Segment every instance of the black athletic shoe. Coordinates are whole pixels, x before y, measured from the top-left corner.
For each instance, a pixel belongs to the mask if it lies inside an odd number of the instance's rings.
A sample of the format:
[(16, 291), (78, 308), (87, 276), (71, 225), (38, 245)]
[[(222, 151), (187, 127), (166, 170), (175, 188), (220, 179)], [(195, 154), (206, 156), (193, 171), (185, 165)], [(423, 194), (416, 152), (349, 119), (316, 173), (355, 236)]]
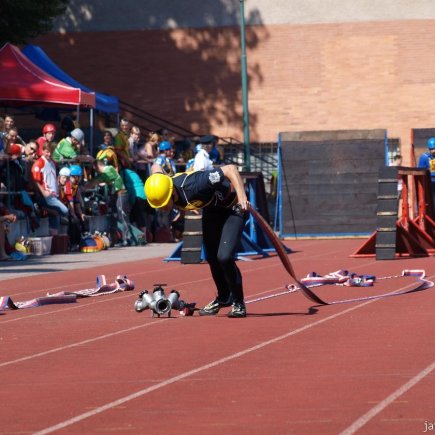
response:
[(224, 303), (220, 302), (217, 298), (211, 302), (201, 309), (199, 311), (199, 315), (204, 316), (209, 316), (216, 315), (219, 311), (221, 308), (231, 306), (231, 303)]
[(228, 317), (233, 318), (241, 318), (246, 317), (246, 308), (244, 303), (233, 303), (231, 311), (228, 313)]

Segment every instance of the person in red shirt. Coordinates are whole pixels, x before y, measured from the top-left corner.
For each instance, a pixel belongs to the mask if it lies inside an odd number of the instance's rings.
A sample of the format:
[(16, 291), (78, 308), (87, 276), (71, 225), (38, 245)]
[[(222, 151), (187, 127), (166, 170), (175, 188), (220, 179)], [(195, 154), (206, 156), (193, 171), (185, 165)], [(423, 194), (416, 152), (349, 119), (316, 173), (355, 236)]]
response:
[(55, 211), (54, 215), (49, 214), (49, 226), (51, 235), (57, 234), (62, 217), (65, 223), (65, 219), (68, 215), (68, 209), (59, 199), (59, 193), (56, 167), (51, 157), (51, 145), (47, 142), (43, 145), (42, 152), (42, 156), (33, 164), (31, 172), (33, 181), (34, 181), (37, 189), (37, 202), (45, 208)]
[(52, 144), (54, 140), (56, 132), (56, 128), (53, 124), (49, 123), (45, 124), (42, 130), (43, 135), (36, 140), (36, 141), (38, 145), (38, 151), (37, 153), (39, 157), (42, 156), (42, 148), (44, 144), (48, 142), (50, 144)]
[(75, 215), (72, 186), (70, 179), (70, 168), (64, 167), (60, 169), (58, 176), (59, 198), (62, 203), (69, 209), (69, 213), (72, 218), (76, 217)]
[(71, 170), (67, 166), (60, 169), (58, 177), (59, 193), (59, 200), (69, 209), (68, 222), (68, 231), (70, 250), (74, 251), (78, 250), (81, 237), (81, 222), (79, 217), (77, 216), (75, 208), (74, 195), (77, 191), (73, 185), (71, 179)]

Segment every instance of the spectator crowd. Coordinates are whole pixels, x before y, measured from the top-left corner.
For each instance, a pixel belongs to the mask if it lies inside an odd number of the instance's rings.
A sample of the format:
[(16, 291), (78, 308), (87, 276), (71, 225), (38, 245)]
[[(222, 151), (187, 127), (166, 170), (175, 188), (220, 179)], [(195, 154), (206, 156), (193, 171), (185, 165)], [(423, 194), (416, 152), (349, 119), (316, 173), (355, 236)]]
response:
[(209, 135), (199, 138), (179, 140), (165, 128), (154, 132), (148, 132), (145, 138), (138, 126), (134, 125), (127, 119), (121, 119), (115, 135), (112, 129), (104, 130), (101, 142), (93, 156), (88, 148), (84, 132), (75, 122), (64, 122), (58, 127), (53, 123), (47, 123), (41, 126), (41, 137), (23, 139), (20, 135), (13, 116), (6, 115), (0, 119), (0, 260), (8, 260), (10, 251), (9, 243), (14, 243), (5, 236), (5, 224), (25, 218), (32, 233), (39, 227), (41, 218), (48, 217), (49, 236), (57, 236), (64, 225), (67, 229), (70, 251), (79, 250), (83, 240), (89, 232), (89, 220), (94, 216), (107, 216), (110, 223), (108, 236), (111, 245), (127, 245), (156, 241), (165, 242), (178, 241), (182, 236), (182, 219), (176, 209), (168, 213), (157, 211), (148, 204), (144, 190), (144, 183), (150, 175), (151, 164), (159, 164), (166, 175), (173, 175), (178, 172), (205, 170), (222, 163), (223, 158), (216, 145), (216, 136)]

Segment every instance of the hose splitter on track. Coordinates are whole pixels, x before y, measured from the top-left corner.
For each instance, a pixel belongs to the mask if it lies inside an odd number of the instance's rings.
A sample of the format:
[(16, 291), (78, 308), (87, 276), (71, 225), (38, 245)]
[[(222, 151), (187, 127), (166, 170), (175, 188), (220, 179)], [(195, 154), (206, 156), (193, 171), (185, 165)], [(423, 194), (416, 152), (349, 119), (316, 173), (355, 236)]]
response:
[(136, 311), (139, 312), (149, 309), (153, 318), (156, 314), (159, 317), (163, 315), (171, 316), (172, 309), (179, 311), (181, 316), (192, 316), (194, 312), (196, 303), (188, 303), (180, 299), (180, 293), (176, 290), (171, 291), (168, 297), (166, 296), (163, 288), (167, 284), (154, 284), (155, 287), (151, 295), (147, 290), (141, 291), (134, 305)]
[[(276, 294), (269, 295), (246, 301), (246, 304), (257, 302), (291, 293), (298, 291), (317, 306), (326, 305), (331, 305), (354, 302), (358, 302), (402, 295), (427, 289), (434, 286), (434, 282), (426, 279), (424, 270), (403, 270), (401, 275), (382, 277), (377, 278), (373, 275), (360, 275), (343, 270), (336, 271), (326, 275), (320, 275), (314, 272), (301, 279), (297, 278), (289, 258), (281, 242), (268, 224), (256, 210), (252, 208), (249, 210), (271, 241), (284, 267), (296, 283), (284, 285), (286, 290)], [(318, 286), (333, 285), (355, 287), (372, 287), (377, 282), (382, 280), (403, 277), (415, 277), (417, 284), (405, 290), (394, 290), (382, 294), (332, 301), (326, 301), (321, 298), (311, 289)], [(150, 308), (152, 317), (166, 315), (170, 318), (172, 309), (179, 310), (181, 316), (192, 316), (195, 310), (195, 303), (187, 303), (181, 299), (178, 291), (172, 290), (167, 298), (162, 287), (167, 284), (156, 284), (152, 294), (146, 290), (142, 291), (135, 303), (135, 309), (138, 313)]]

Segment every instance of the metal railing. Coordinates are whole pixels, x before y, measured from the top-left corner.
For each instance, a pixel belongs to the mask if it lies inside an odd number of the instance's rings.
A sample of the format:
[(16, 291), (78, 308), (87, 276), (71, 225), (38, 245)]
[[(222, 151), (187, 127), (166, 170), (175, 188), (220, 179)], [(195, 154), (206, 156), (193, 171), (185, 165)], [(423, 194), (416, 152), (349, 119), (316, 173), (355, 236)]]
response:
[[(263, 174), (266, 186), (270, 188), (270, 181), (276, 174), (278, 162), (277, 153), (278, 143), (251, 143), (250, 148), (251, 172), (262, 172)], [(217, 146), (222, 148), (224, 156), (225, 163), (233, 163), (241, 168), (245, 167), (245, 163), (244, 144), (229, 141), (223, 144), (221, 143)]]

